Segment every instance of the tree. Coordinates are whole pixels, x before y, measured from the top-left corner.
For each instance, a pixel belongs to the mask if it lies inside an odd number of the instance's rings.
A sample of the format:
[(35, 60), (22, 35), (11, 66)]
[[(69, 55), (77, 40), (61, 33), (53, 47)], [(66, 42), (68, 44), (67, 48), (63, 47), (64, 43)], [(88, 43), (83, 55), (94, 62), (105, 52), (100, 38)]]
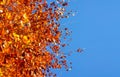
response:
[[(56, 1), (60, 4), (55, 3), (57, 2), (51, 2), (49, 5), (46, 0), (0, 0), (0, 77), (38, 77), (53, 76), (55, 77), (56, 75), (51, 72), (50, 69), (50, 68), (55, 69), (60, 69), (63, 65), (67, 69), (68, 66), (67, 66), (65, 58), (66, 58), (64, 54), (58, 56), (60, 56), (59, 60), (57, 57), (57, 54), (59, 54), (59, 51), (61, 43), (60, 41), (61, 31), (58, 29), (60, 25), (59, 20), (66, 17), (64, 14), (65, 10), (64, 7), (67, 6), (67, 2), (66, 2), (58, 0)], [(52, 52), (51, 52), (45, 47), (50, 47), (51, 50), (52, 48)], [(61, 45), (64, 46), (66, 45)]]

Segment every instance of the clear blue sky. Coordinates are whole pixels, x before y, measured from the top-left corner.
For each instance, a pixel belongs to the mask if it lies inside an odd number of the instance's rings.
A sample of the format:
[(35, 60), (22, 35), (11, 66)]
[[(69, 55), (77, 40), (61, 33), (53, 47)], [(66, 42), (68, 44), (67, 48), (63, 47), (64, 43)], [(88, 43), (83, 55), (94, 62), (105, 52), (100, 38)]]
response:
[[(80, 47), (82, 48), (86, 48), (84, 52), (80, 54), (79, 53), (75, 53), (68, 59), (73, 62), (73, 67), (72, 71), (68, 72), (63, 71), (58, 77), (120, 77), (120, 0), (71, 0), (71, 3), (69, 8), (75, 10), (79, 10), (79, 13), (75, 16), (70, 18), (70, 21), (72, 21), (72, 27), (70, 26), (73, 32), (72, 35), (71, 49), (75, 50), (76, 49)], [(68, 22), (67, 20), (66, 22)]]

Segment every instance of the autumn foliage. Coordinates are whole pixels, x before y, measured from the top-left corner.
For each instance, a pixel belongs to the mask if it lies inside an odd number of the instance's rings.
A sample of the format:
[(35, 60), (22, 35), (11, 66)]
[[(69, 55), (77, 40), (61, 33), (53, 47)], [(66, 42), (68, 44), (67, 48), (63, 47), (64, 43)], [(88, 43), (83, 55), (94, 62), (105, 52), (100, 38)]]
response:
[[(61, 44), (60, 39), (61, 33), (59, 29), (60, 24), (59, 21), (60, 19), (65, 18), (64, 14), (65, 10), (64, 7), (68, 5), (67, 2), (62, 1), (64, 0), (57, 0), (57, 2), (51, 2), (49, 5), (46, 0), (0, 0), (0, 77), (51, 77), (51, 76), (55, 77), (56, 75), (51, 72), (50, 69), (59, 69), (63, 67), (63, 66), (67, 69), (68, 66), (67, 66), (64, 54), (58, 55)], [(57, 56), (61, 57), (58, 60)], [(49, 47), (48, 49), (46, 48)]]

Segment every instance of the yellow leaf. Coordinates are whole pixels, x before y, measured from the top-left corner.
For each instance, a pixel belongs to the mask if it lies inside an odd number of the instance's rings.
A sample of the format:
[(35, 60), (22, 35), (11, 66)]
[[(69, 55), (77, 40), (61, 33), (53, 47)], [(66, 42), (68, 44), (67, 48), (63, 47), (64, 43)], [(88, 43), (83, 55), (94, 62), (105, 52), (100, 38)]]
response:
[(15, 33), (13, 33), (13, 36), (19, 38), (19, 35)]
[(13, 33), (14, 39), (15, 37), (15, 42), (20, 40), (20, 35), (19, 35), (15, 33)]
[(3, 75), (1, 68), (0, 69), (0, 77), (4, 76)]
[(11, 16), (11, 13), (7, 12), (6, 15), (7, 19), (13, 18)]
[(30, 44), (30, 41), (27, 36), (23, 36), (23, 39), (24, 43), (28, 44), (29, 42)]
[(23, 16), (25, 20), (25, 22), (28, 22), (29, 21), (28, 17), (26, 13), (24, 13)]

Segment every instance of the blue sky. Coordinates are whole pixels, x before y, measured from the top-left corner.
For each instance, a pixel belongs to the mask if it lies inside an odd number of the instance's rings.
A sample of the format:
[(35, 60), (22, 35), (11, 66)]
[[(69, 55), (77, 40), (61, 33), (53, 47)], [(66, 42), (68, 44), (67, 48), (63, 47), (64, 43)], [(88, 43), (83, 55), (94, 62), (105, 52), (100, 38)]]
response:
[(74, 53), (68, 60), (72, 61), (73, 63), (73, 67), (72, 71), (67, 72), (63, 71), (58, 77), (120, 77), (120, 0), (71, 0), (70, 7), (68, 8), (79, 11), (80, 12), (75, 15), (77, 16), (72, 17), (67, 21), (66, 22), (72, 21), (70, 28), (71, 28), (73, 32), (72, 35), (72, 41), (70, 47), (70, 48), (74, 50), (80, 47), (82, 48), (86, 48), (84, 52), (82, 53)]

